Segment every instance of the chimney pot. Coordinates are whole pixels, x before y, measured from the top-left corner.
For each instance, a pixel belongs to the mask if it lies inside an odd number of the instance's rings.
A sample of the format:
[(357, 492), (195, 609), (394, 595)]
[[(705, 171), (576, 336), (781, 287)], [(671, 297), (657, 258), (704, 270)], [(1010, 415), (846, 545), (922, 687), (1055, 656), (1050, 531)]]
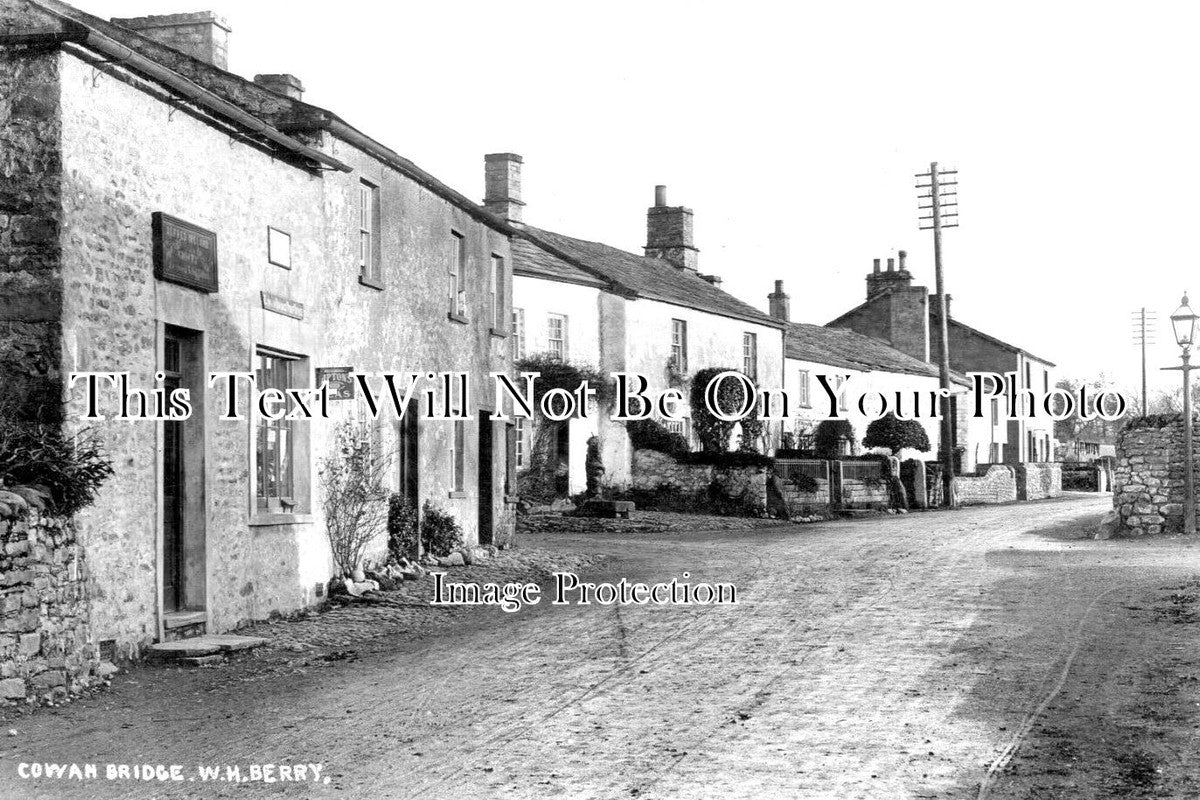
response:
[(521, 168), (524, 161), (520, 155), (513, 153), (494, 153), (485, 155), (485, 193), (484, 206), (490, 212), (512, 223), (521, 224), (524, 204), (521, 199)]
[(790, 322), (790, 298), (783, 290), (783, 280), (775, 280), (775, 291), (768, 295), (769, 307), (769, 313), (772, 317), (786, 322)]
[(873, 272), (877, 274), (881, 272), (881, 259), (876, 257), (873, 261)]
[(300, 100), (304, 92), (304, 87), (298, 78), (290, 74), (259, 74), (254, 76), (254, 83), (275, 92), (296, 100)]
[(655, 207), (666, 207), (667, 205), (666, 185), (655, 185)]
[(125, 18), (111, 18), (112, 23), (137, 32), (155, 41), (223, 70), (227, 69), (228, 40), (231, 29), (227, 21), (210, 10), (197, 12)]
[(904, 250), (899, 250), (898, 253), (898, 260), (899, 262), (898, 267), (900, 271), (906, 271), (906, 262), (907, 252)]
[(887, 258), (887, 272), (893, 272), (894, 270), (895, 262), (895, 258)]

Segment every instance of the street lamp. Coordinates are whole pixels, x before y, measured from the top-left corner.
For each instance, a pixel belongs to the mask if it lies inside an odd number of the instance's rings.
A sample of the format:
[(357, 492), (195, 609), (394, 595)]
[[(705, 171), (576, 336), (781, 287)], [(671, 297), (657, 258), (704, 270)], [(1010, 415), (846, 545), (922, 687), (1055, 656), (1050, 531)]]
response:
[(1193, 441), (1190, 381), (1190, 351), (1195, 339), (1197, 316), (1190, 306), (1186, 292), (1180, 306), (1170, 317), (1177, 344), (1181, 347), (1182, 364), (1180, 368), (1183, 376), (1183, 401), (1185, 469), (1184, 482), (1185, 493), (1184, 504), (1184, 534), (1191, 535), (1196, 533)]

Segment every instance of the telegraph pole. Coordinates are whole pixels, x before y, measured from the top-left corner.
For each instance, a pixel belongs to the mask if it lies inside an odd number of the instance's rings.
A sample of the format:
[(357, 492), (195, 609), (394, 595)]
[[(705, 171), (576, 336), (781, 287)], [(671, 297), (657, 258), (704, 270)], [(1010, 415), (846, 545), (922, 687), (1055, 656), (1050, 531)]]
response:
[(1148, 413), (1147, 376), (1147, 365), (1146, 354), (1147, 344), (1154, 344), (1156, 317), (1156, 312), (1148, 310), (1143, 306), (1141, 309), (1133, 312), (1133, 336), (1134, 344), (1140, 346), (1141, 356), (1141, 382), (1142, 393), (1141, 414), (1144, 418)]
[(928, 189), (928, 194), (919, 195), (918, 200), (930, 200), (930, 205), (918, 205), (919, 210), (929, 210), (931, 215), (918, 217), (920, 230), (933, 230), (936, 292), (939, 309), (940, 347), (939, 362), (940, 387), (943, 392), (941, 430), (941, 454), (943, 465), (943, 501), (945, 506), (954, 508), (957, 504), (953, 489), (954, 464), (953, 449), (954, 421), (951, 414), (949, 341), (948, 336), (948, 313), (943, 274), (941, 236), (943, 228), (958, 227), (956, 188), (947, 191), (947, 187), (957, 187), (957, 170), (939, 170), (936, 162), (932, 162), (928, 173), (916, 174), (917, 179), (928, 179), (928, 183), (919, 182), (915, 187), (919, 189)]

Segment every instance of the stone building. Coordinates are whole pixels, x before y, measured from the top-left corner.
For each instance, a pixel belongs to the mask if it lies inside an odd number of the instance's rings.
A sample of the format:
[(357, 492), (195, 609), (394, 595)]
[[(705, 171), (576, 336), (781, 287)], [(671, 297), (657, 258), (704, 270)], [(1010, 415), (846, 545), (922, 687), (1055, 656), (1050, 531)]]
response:
[[(145, 643), (190, 632), (230, 630), (242, 622), (313, 605), (333, 573), (317, 470), (331, 451), (335, 420), (364, 420), (361, 397), (329, 400), (331, 420), (271, 420), (240, 394), (237, 420), (222, 419), (225, 382), (208, 385), (207, 375), (218, 372), (250, 373), (260, 386), (299, 389), (343, 382), (348, 372), (465, 371), (479, 388), (490, 384), (489, 372), (509, 370), (510, 229), (475, 203), (327, 110), (303, 102), (301, 81), (285, 73), (245, 79), (224, 69), (230, 26), (209, 13), (104, 21), (54, 0), (6, 0), (0, 12), (0, 360), (3, 376), (27, 375), (40, 400), (65, 398), (70, 419), (82, 414), (82, 383), (69, 390), (64, 377), (73, 372), (127, 373), (130, 388), (188, 388), (195, 410), (186, 421), (115, 420), (118, 394), (104, 383), (99, 412), (110, 419), (90, 423), (114, 455), (116, 472), (78, 522), (80, 542), (87, 549), (94, 635), (132, 653)], [(506, 503), (509, 427), (489, 418), (492, 391), (449, 399), (469, 420), (398, 420), (390, 413), (368, 426), (378, 449), (394, 457), (392, 488), (416, 504), (427, 499), (458, 517), (468, 543), (502, 542), (512, 534), (512, 508)]]
[[(925, 287), (913, 285), (913, 276), (907, 268), (905, 251), (900, 251), (898, 265), (890, 258), (884, 270), (878, 258), (866, 279), (867, 289), (865, 302), (828, 323), (827, 327), (846, 328), (882, 340), (910, 356), (937, 365), (940, 360), (941, 346), (938, 298)], [(1018, 393), (1028, 390), (1040, 395), (1055, 387), (1054, 364), (1023, 349), (971, 327), (952, 317), (947, 321), (951, 369), (963, 373), (979, 372), (1014, 373)], [(1025, 419), (1006, 420), (999, 407), (993, 406), (993, 421), (985, 436), (973, 441), (968, 458), (977, 463), (1009, 463), (1053, 461), (1055, 449), (1053, 421), (1043, 415)], [(951, 297), (947, 295), (947, 310), (951, 307)]]
[[(900, 409), (901, 417), (911, 417), (915, 412), (929, 439), (931, 449), (923, 453), (907, 450), (900, 454), (902, 458), (937, 459), (941, 433), (939, 420), (931, 416), (934, 410), (930, 395), (941, 387), (938, 366), (899, 350), (884, 341), (849, 329), (790, 322), (790, 297), (784, 292), (783, 280), (776, 280), (773, 292), (767, 296), (772, 317), (789, 322), (785, 345), (785, 370), (784, 387), (792, 404), (788, 411), (794, 419), (787, 429), (797, 437), (797, 445), (806, 448), (805, 439), (811, 435), (816, 425), (835, 410), (838, 416), (850, 421), (860, 444), (872, 419), (858, 407), (857, 399), (865, 393), (877, 392), (888, 398), (889, 408), (895, 411), (898, 396), (904, 404)], [(963, 446), (965, 460), (962, 466), (967, 472), (975, 469), (973, 442), (986, 434), (990, 420), (974, 421), (966, 404), (955, 402), (954, 446)], [(966, 392), (970, 384), (965, 375), (955, 372), (951, 377), (953, 390), (958, 396)], [(821, 376), (839, 398), (832, 410), (829, 394), (821, 382)]]
[[(721, 289), (719, 278), (699, 272), (691, 208), (668, 205), (665, 186), (656, 187), (655, 204), (647, 210), (647, 242), (644, 255), (534, 227), (523, 222), (520, 155), (505, 153), (486, 156), (486, 208), (513, 225), (515, 348), (522, 353), (554, 353), (573, 363), (595, 367), (605, 374), (620, 371), (639, 373), (648, 379), (651, 393), (673, 386), (681, 388), (686, 399), (688, 378), (704, 367), (729, 367), (751, 375), (764, 390), (782, 388), (784, 324)], [(563, 459), (569, 466), (569, 492), (585, 488), (584, 461), (587, 437), (598, 434), (609, 485), (628, 486), (632, 456), (624, 426), (601, 414), (594, 419), (574, 421), (568, 428), (568, 441), (559, 443)], [(662, 422), (694, 442), (688, 419)], [(530, 431), (524, 429), (525, 441), (519, 449), (526, 452)]]

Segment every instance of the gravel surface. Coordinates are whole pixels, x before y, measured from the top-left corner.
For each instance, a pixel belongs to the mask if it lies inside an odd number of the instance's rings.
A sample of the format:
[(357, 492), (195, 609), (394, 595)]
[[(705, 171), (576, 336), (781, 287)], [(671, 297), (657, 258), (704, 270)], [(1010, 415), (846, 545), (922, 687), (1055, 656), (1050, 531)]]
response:
[[(1200, 723), (1200, 544), (1188, 539), (1100, 542), (1082, 538), (1112, 500), (1105, 496), (740, 531), (673, 531), (651, 534), (530, 534), (524, 543), (557, 553), (601, 557), (582, 572), (611, 579), (731, 581), (739, 588), (737, 606), (535, 606), (511, 615), (492, 609), (423, 609), (416, 627), (385, 628), (378, 620), (405, 604), (349, 607), (300, 624), (277, 624), (268, 651), (212, 669), (143, 668), (117, 677), (111, 689), (70, 705), (3, 721), (19, 733), (0, 742), (0, 797), (244, 797), (899, 798), (990, 798), (1195, 797), (1200, 766), (1195, 730)], [(328, 784), (73, 782), (19, 779), (15, 765), (32, 761), (180, 764), (191, 774), (198, 764), (320, 763)], [(367, 610), (354, 636), (336, 637)]]

